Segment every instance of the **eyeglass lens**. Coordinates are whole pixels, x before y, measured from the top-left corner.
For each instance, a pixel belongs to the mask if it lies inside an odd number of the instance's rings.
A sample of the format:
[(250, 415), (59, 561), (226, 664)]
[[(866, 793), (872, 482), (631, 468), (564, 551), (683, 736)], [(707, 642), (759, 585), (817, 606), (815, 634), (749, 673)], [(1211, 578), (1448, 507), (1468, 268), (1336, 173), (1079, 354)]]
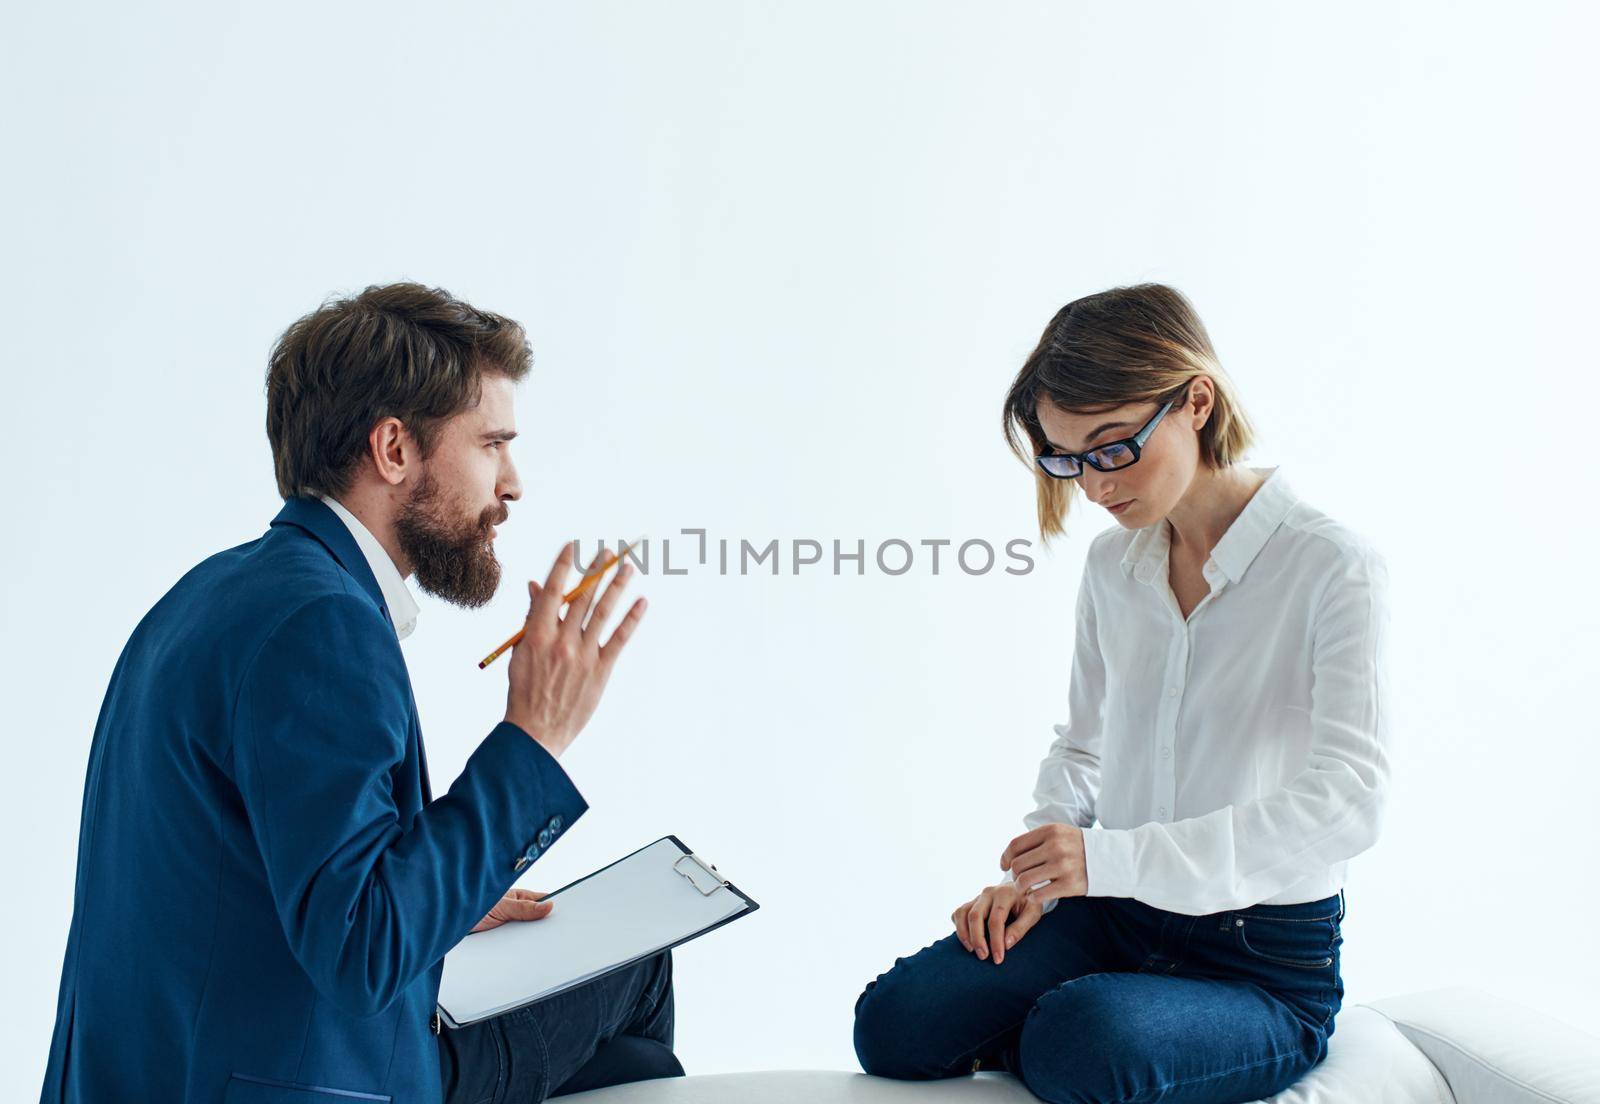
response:
[[(1134, 453), (1126, 444), (1115, 444), (1094, 450), (1087, 454), (1093, 464), (1102, 470), (1113, 469), (1126, 466), (1134, 461)], [(1082, 466), (1076, 457), (1050, 455), (1039, 458), (1041, 465), (1054, 476), (1075, 476), (1081, 473)]]

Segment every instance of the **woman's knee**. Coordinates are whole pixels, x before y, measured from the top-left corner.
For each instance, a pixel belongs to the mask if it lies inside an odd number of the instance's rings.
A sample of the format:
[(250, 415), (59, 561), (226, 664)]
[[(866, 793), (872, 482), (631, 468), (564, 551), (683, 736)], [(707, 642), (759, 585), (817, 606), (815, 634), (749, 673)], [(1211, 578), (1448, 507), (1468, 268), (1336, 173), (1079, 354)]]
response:
[(930, 1017), (938, 1018), (942, 1004), (936, 956), (929, 955), (930, 948), (910, 958), (897, 958), (892, 968), (868, 984), (855, 1003), (853, 1041), (861, 1068), (868, 1074), (903, 1079), (925, 1079), (944, 1075), (937, 1056), (930, 1052)]
[(1035, 1095), (1051, 1104), (1101, 1104), (1133, 1095), (1129, 1085), (1120, 1083), (1125, 1057), (1138, 1051), (1141, 1045), (1134, 1018), (1125, 1015), (1113, 986), (1106, 983), (1107, 975), (1087, 975), (1057, 987), (1038, 1000), (1024, 1021), (1017, 1051), (1018, 1075)]
[(868, 984), (856, 1002), (853, 1033), (854, 1047), (861, 1067), (866, 1073), (878, 1076), (904, 1078), (914, 1076), (908, 1044), (913, 1037), (915, 1001), (907, 993), (910, 988), (894, 973), (902, 968), (898, 966)]

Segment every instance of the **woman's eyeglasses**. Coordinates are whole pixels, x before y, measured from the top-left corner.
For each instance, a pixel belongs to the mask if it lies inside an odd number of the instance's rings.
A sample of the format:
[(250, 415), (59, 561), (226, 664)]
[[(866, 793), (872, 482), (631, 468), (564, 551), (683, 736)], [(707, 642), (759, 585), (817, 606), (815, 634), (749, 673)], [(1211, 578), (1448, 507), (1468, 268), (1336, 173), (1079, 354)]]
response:
[(1085, 462), (1099, 471), (1106, 472), (1128, 467), (1138, 461), (1143, 445), (1161, 419), (1175, 403), (1176, 399), (1164, 403), (1151, 419), (1132, 437), (1102, 445), (1081, 454), (1055, 453), (1036, 456), (1036, 462), (1040, 469), (1053, 478), (1067, 480), (1080, 476)]

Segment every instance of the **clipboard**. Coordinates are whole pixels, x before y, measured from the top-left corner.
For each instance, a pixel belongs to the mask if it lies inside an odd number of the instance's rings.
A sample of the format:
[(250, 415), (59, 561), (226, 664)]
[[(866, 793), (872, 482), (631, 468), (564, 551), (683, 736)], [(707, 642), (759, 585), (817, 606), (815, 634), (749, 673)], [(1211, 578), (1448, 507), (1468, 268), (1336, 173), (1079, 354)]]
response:
[(508, 923), (466, 937), (446, 955), (434, 1023), (456, 1029), (538, 1002), (688, 942), (759, 909), (759, 905), (677, 837), (669, 834), (543, 897), (558, 904), (544, 920)]

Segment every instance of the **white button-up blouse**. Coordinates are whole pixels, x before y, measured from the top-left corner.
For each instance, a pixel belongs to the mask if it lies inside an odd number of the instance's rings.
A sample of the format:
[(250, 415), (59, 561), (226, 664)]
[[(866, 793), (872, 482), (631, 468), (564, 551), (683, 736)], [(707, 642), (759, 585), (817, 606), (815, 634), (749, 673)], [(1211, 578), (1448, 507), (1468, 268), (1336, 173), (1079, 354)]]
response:
[(1028, 828), (1059, 822), (1083, 827), (1089, 896), (1131, 897), (1162, 909), (1194, 916), (1266, 903), (1294, 903), (1330, 897), (1343, 887), (1347, 860), (1370, 847), (1379, 835), (1389, 780), (1388, 581), (1385, 560), (1363, 537), (1299, 500), (1275, 466), (1226, 532), (1203, 567), (1211, 590), (1184, 619), (1169, 585), (1170, 530), (1165, 520), (1137, 530), (1108, 529), (1091, 542), (1078, 595), (1066, 723), (1055, 726), (1056, 737), (1040, 767)]

